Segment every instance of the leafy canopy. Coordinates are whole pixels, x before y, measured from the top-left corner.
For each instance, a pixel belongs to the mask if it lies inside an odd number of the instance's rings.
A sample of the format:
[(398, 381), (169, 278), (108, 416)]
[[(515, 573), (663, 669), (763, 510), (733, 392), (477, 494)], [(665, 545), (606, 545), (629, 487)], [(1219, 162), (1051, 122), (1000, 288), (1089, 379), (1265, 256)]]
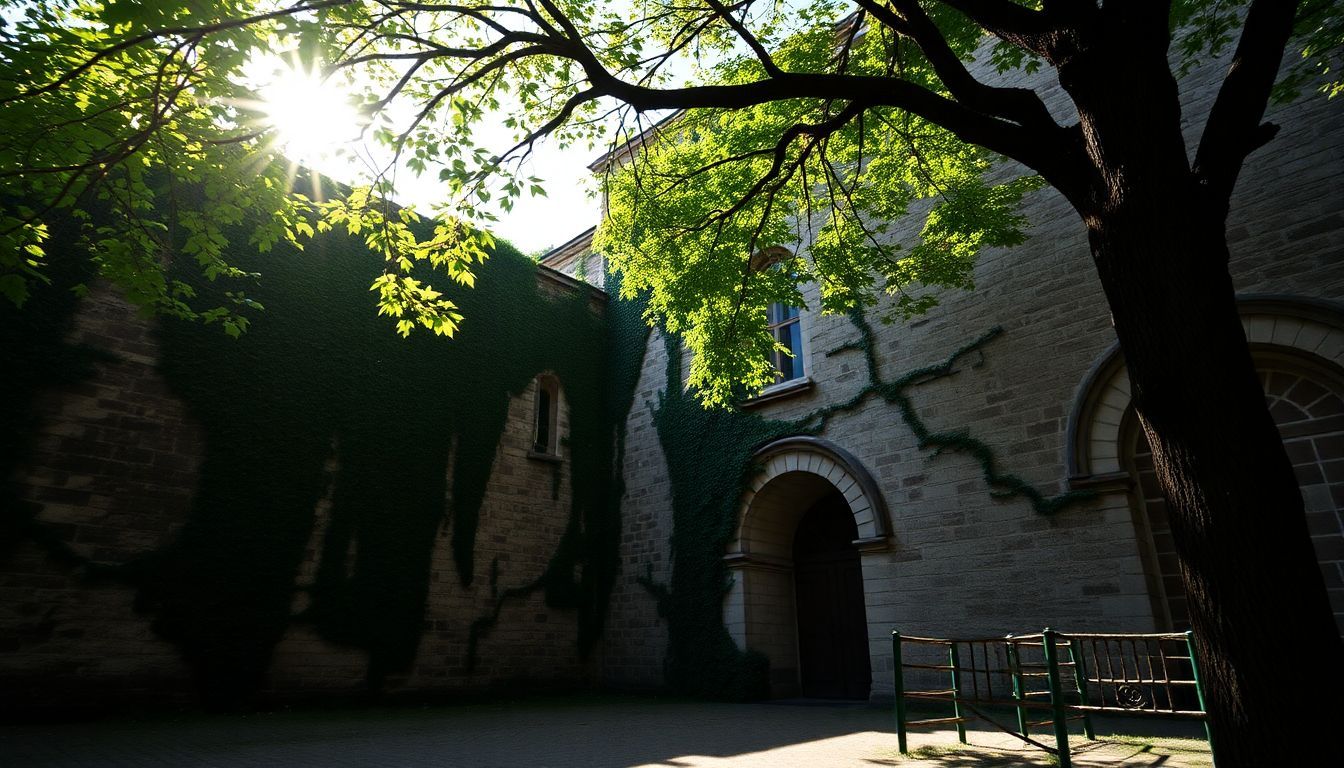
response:
[[(766, 308), (772, 303), (806, 306), (800, 285), (818, 283), (823, 311), (839, 313), (875, 303), (879, 287), (897, 296), (891, 316), (917, 315), (937, 303), (932, 286), (970, 288), (974, 258), (982, 247), (1020, 244), (1024, 222), (1017, 210), (1023, 194), (1039, 185), (1039, 178), (992, 174), (1001, 158), (908, 111), (888, 106), (862, 110), (828, 99), (786, 99), (733, 110), (695, 109), (679, 113), (634, 151), (634, 158), (608, 175), (608, 213), (596, 245), (625, 273), (627, 294), (650, 291), (649, 316), (682, 336), (694, 353), (689, 380), (709, 404), (726, 405), (745, 388), (752, 391), (775, 382), (770, 356), (776, 345), (766, 329)], [(906, 78), (934, 88), (937, 78), (916, 60), (897, 61), (890, 38), (849, 25), (837, 43), (836, 26), (825, 22), (779, 42), (770, 58), (785, 71), (824, 71), (837, 54), (847, 58), (846, 72), (883, 78), (895, 62)], [(744, 57), (727, 62), (716, 71), (718, 83), (749, 83), (765, 77), (761, 61)], [(914, 207), (925, 219), (914, 243), (896, 237)], [(767, 255), (772, 248), (803, 246), (784, 258)], [(969, 34), (963, 42), (968, 55), (979, 39)]]
[[(823, 311), (838, 312), (873, 305), (883, 290), (895, 295), (890, 317), (922, 312), (935, 302), (931, 287), (968, 287), (979, 250), (1022, 242), (1022, 195), (1052, 178), (1043, 155), (1075, 126), (1066, 114), (1061, 125), (1036, 93), (1019, 85), (1054, 62), (1051, 46), (1068, 35), (1082, 36), (1113, 5), (985, 0), (818, 0), (811, 2), (692, 0), (178, 0), (0, 0), (0, 294), (19, 304), (56, 254), (43, 248), (52, 216), (79, 218), (99, 272), (145, 309), (217, 323), (236, 336), (259, 307), (246, 293), (258, 276), (231, 264), (229, 234), (245, 221), (260, 221), (245, 245), (263, 250), (337, 227), (361, 237), (386, 266), (370, 288), (404, 335), (419, 327), (452, 335), (462, 318), (440, 282), (470, 286), (491, 241), (489, 226), (520, 195), (545, 193), (524, 162), (538, 140), (611, 153), (603, 170), (609, 211), (597, 240), (628, 294), (648, 293), (647, 319), (682, 334), (693, 353), (692, 380), (706, 402), (721, 404), (772, 381), (764, 308), (772, 301), (803, 305), (799, 284), (818, 283)], [(340, 200), (296, 192), (294, 169), (276, 158), (276, 134), (244, 73), (259, 57), (292, 54), (348, 89), (377, 162)], [(1178, 0), (1160, 23), (1181, 68), (1234, 47), (1244, 18), (1265, 0)], [(1282, 98), (1312, 87), (1337, 93), (1343, 20), (1335, 2), (1306, 0), (1294, 18), (1301, 47), (1276, 86)], [(390, 203), (397, 170), (433, 175), (443, 184), (443, 201), (429, 212), (433, 227), (412, 227), (422, 214)], [(190, 286), (166, 275), (168, 259), (192, 258), (207, 277), (233, 282), (223, 306), (201, 306)]]

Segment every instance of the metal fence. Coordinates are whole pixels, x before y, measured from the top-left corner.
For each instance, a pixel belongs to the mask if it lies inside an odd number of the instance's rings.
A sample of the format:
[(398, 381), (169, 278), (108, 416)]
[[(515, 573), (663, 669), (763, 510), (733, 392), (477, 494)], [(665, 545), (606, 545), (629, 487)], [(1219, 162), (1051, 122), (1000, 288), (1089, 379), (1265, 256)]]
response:
[[(1058, 757), (1061, 768), (1070, 768), (1069, 722), (1080, 722), (1084, 736), (1094, 738), (1090, 716), (1096, 712), (1201, 719), (1207, 724), (1202, 687), (1194, 657), (1191, 634), (1126, 634), (1062, 633), (1047, 628), (1042, 633), (985, 638), (940, 638), (905, 636), (893, 630), (895, 709), (900, 752), (907, 752), (907, 729), (954, 724), (961, 742), (966, 743), (966, 723), (977, 718)], [(951, 716), (908, 721), (907, 700), (950, 703)], [(1032, 730), (1047, 727), (1055, 743), (1053, 747), (1033, 737)], [(1001, 723), (997, 713), (1008, 710), (1015, 716), (1011, 722)]]

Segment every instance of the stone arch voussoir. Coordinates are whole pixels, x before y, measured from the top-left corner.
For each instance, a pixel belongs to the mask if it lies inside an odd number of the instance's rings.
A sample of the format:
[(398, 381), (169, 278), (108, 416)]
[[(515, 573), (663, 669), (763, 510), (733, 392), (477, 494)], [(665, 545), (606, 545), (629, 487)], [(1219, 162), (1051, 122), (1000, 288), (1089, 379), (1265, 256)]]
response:
[(798, 436), (777, 440), (762, 447), (753, 457), (753, 462), (762, 468), (740, 500), (737, 535), (729, 550), (729, 557), (750, 557), (761, 539), (758, 533), (768, 521), (771, 511), (767, 488), (787, 475), (799, 473), (823, 480), (843, 495), (854, 517), (858, 534), (855, 544), (862, 551), (873, 551), (887, 548), (891, 535), (890, 517), (878, 485), (858, 460), (838, 446), (816, 437)]
[[(1130, 383), (1117, 342), (1099, 357), (1078, 387), (1070, 415), (1067, 448), (1067, 465), (1070, 482), (1074, 487), (1126, 485), (1130, 479), (1124, 464), (1123, 428), (1130, 409)], [(1295, 297), (1254, 295), (1242, 297), (1238, 303), (1248, 342), (1253, 349), (1292, 353), (1344, 370), (1344, 307), (1331, 302)]]

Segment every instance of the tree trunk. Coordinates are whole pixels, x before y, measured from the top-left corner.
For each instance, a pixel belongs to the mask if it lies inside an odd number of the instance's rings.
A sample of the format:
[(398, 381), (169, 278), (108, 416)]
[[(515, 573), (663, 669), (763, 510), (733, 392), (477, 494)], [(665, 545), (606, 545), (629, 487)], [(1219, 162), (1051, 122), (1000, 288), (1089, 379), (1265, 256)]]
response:
[(1258, 380), (1237, 309), (1225, 232), (1231, 187), (1203, 183), (1188, 161), (1178, 90), (1168, 62), (1170, 40), (1166, 8), (1160, 4), (1107, 3), (1106, 24), (1064, 40), (1054, 64), (1079, 114), (1075, 148), (1061, 149), (1063, 171), (1052, 180), (1081, 214), (1129, 374), (1134, 407), (1150, 445), (1182, 571), (1218, 768), (1338, 765), (1332, 733), (1341, 713), (1339, 689), (1344, 680), (1344, 654), (1312, 543), (1297, 482)]
[(1218, 766), (1323, 765), (1340, 752), (1330, 734), (1339, 721), (1339, 684), (1344, 681), (1344, 654), (1310, 539), (1298, 484), (1264, 399), (1236, 307), (1221, 209), (1204, 204), (1188, 171), (1164, 180), (1150, 176), (1140, 189), (1116, 183), (1104, 212), (1089, 219), (1090, 244), (1128, 368), (1136, 412), (1151, 445), (1158, 478), (1169, 506), (1171, 526), (1187, 591), (1198, 660), (1204, 681)]

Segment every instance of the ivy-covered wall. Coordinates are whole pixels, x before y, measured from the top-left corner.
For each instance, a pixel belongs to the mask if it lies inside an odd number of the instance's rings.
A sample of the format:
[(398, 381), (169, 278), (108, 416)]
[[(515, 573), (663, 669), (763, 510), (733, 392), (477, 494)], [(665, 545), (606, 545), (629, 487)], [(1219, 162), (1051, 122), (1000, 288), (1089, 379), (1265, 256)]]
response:
[[(722, 624), (723, 553), (736, 523), (737, 497), (757, 444), (777, 434), (815, 430), (851, 453), (873, 475), (892, 515), (890, 547), (863, 557), (875, 696), (889, 683), (888, 632), (989, 634), (1055, 625), (1137, 631), (1154, 628), (1127, 490), (1107, 487), (1096, 501), (1039, 514), (1066, 493), (1067, 411), (1090, 366), (1114, 340), (1080, 228), (1060, 197), (1044, 190), (1028, 198), (1032, 239), (1013, 251), (988, 253), (976, 269), (976, 290), (946, 295), (943, 306), (913, 324), (866, 329), (847, 318), (805, 317), (811, 390), (748, 413), (705, 414), (682, 391), (676, 343), (649, 337), (636, 303), (611, 301), (604, 326), (583, 298), (548, 299), (528, 261), (502, 253), (484, 269), (477, 289), (459, 293), (468, 320), (457, 340), (396, 339), (365, 290), (374, 267), (339, 241), (253, 259), (267, 281), (249, 292), (268, 307), (244, 338), (234, 342), (214, 329), (145, 322), (97, 292), (80, 303), (68, 289), (88, 276), (76, 258), (19, 313), (0, 305), (0, 708), (14, 712), (40, 696), (64, 704), (138, 696), (162, 702), (194, 687), (219, 706), (284, 693), (441, 690), (560, 671), (567, 681), (584, 680), (595, 657), (604, 685), (661, 687), (719, 696), (759, 694), (765, 661), (735, 645)], [(1337, 204), (1318, 190), (1339, 186), (1341, 114), (1313, 101), (1283, 121), (1286, 132), (1247, 165), (1229, 237), (1238, 291), (1337, 300), (1343, 293)], [(564, 386), (570, 434), (561, 466), (527, 459), (528, 382), (540, 371), (556, 372)], [(994, 328), (1003, 328), (937, 376), (935, 368)], [(57, 224), (52, 251), (71, 249), (70, 233)]]
[[(601, 295), (541, 274), (531, 261), (504, 244), (480, 270), (476, 287), (452, 292), (467, 319), (456, 338), (400, 337), (375, 311), (368, 287), (380, 266), (350, 237), (330, 234), (299, 250), (237, 254), (240, 265), (265, 275), (247, 294), (265, 306), (243, 338), (231, 340), (215, 327), (113, 313), (90, 323), (88, 314), (108, 304), (97, 292), (82, 308), (68, 289), (88, 272), (65, 274), (21, 311), (3, 309), (4, 355), (21, 375), (3, 377), (3, 504), (0, 565), (8, 610), (0, 611), (0, 678), (7, 680), (4, 708), (21, 708), (30, 695), (51, 704), (101, 685), (106, 699), (121, 691), (172, 688), (187, 676), (168, 672), (151, 684), (148, 668), (184, 665), (202, 701), (221, 707), (333, 688), (332, 677), (347, 681), (355, 664), (363, 691), (470, 688), (541, 673), (549, 684), (579, 685), (603, 625), (620, 536), (617, 429), (630, 402), (628, 377), (606, 375), (612, 345)], [(559, 463), (531, 458), (532, 381), (544, 371), (560, 380), (565, 433)], [(330, 657), (307, 672), (272, 668), (278, 645), (286, 662), (319, 653)], [(148, 660), (130, 646), (133, 639), (173, 649)], [(136, 445), (137, 429), (168, 445)], [(74, 249), (72, 233), (56, 233), (58, 246)], [(223, 288), (199, 284), (204, 302)], [(107, 629), (114, 622), (150, 631)]]
[[(1157, 629), (1141, 552), (1143, 534), (1123, 476), (1093, 490), (1093, 500), (1071, 493), (1066, 458), (1071, 447), (1068, 416), (1090, 369), (1116, 341), (1103, 295), (1091, 267), (1084, 230), (1060, 195), (1046, 189), (1027, 196), (1025, 212), (1032, 224), (1027, 243), (1012, 249), (988, 251), (976, 266), (973, 290), (945, 293), (940, 306), (912, 323), (868, 327), (849, 318), (804, 313), (805, 361), (813, 386), (730, 417), (705, 415), (688, 405), (676, 343), (651, 341), (631, 413), (625, 465), (628, 488), (622, 520), (640, 535), (622, 543), (623, 572), (613, 595), (612, 631), (604, 648), (603, 679), (661, 682), (723, 696), (751, 693), (761, 663), (721, 630), (724, 593), (732, 576), (722, 561), (741, 513), (742, 463), (775, 430), (803, 435), (825, 423), (821, 436), (848, 452), (872, 477), (889, 510), (892, 535), (884, 551), (864, 551), (862, 561), (874, 697), (891, 693), (890, 631), (935, 635), (1019, 632), (1050, 626), (1140, 632)], [(1286, 133), (1247, 164), (1233, 207), (1232, 270), (1239, 293), (1338, 302), (1344, 282), (1338, 245), (1341, 220), (1319, 191), (1340, 186), (1339, 113), (1317, 99), (1279, 108)], [(1197, 110), (1210, 92), (1200, 80), (1187, 80), (1185, 94)], [(804, 298), (817, 307), (816, 286), (803, 286)]]
[[(854, 339), (824, 353), (825, 358), (852, 353), (863, 359), (867, 383), (849, 398), (824, 405), (793, 419), (774, 419), (743, 409), (706, 411), (682, 385), (684, 352), (677, 336), (663, 335), (665, 381), (656, 403), (648, 403), (670, 480), (671, 568), (666, 583), (654, 579), (651, 568), (638, 580), (654, 596), (669, 633), (664, 672), (668, 686), (675, 691), (712, 698), (738, 700), (769, 696), (769, 658), (735, 642), (724, 625), (723, 602), (731, 583), (724, 556), (740, 525), (741, 500), (758, 467), (752, 464), (753, 453), (774, 440), (786, 436), (824, 434), (832, 420), (856, 411), (871, 401), (888, 405), (892, 421), (903, 425), (932, 457), (945, 453), (965, 454), (978, 464), (986, 496), (1001, 500), (1025, 499), (1039, 515), (1051, 515), (1096, 496), (1088, 491), (1046, 495), (1022, 478), (1005, 471), (993, 448), (966, 429), (931, 430), (911, 401), (914, 388), (956, 374), (968, 356), (979, 354), (1003, 331), (997, 327), (953, 350), (941, 361), (884, 380), (876, 360), (874, 331), (860, 313), (850, 317)], [(794, 659), (776, 661), (793, 668)]]

